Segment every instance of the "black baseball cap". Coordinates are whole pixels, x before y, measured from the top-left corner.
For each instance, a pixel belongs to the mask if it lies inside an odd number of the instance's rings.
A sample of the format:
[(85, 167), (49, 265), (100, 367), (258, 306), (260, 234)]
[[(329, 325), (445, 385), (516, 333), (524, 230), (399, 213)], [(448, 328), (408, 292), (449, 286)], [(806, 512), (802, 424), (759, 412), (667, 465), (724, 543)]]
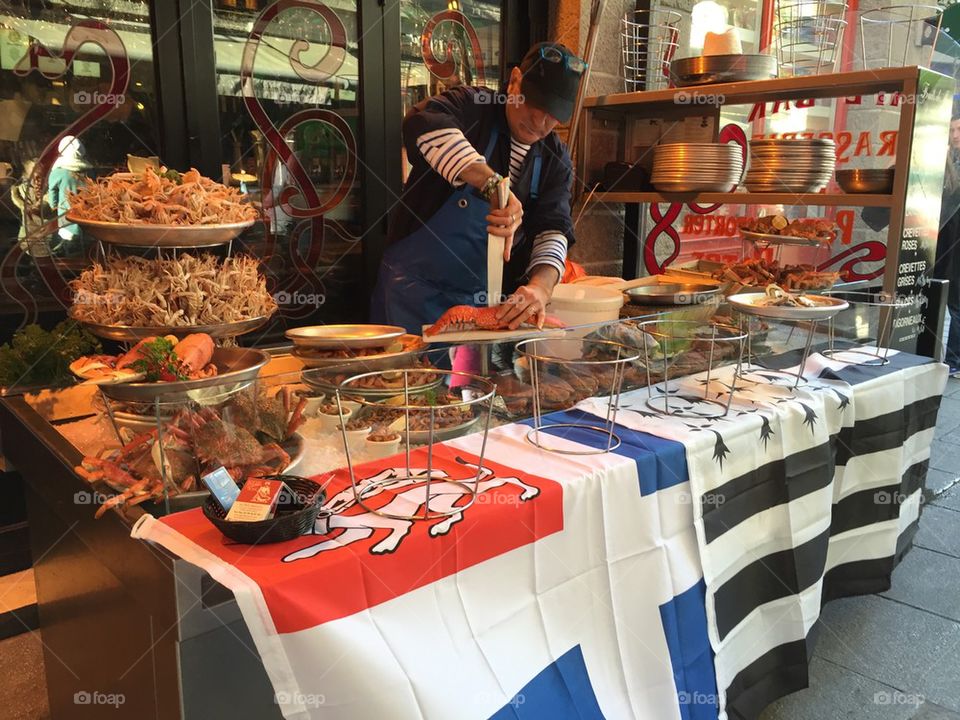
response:
[(562, 123), (568, 122), (572, 114), (581, 78), (587, 64), (561, 43), (545, 42), (536, 44), (530, 48), (520, 63), (522, 75), (521, 91), (525, 101), (550, 114)]

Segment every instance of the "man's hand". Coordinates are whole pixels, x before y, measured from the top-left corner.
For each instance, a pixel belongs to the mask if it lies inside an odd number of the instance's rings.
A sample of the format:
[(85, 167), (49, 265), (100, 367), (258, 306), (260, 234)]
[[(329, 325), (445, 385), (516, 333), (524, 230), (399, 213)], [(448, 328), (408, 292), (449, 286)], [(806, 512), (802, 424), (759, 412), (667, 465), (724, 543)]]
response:
[(509, 323), (509, 329), (515, 330), (524, 322), (534, 324), (541, 330), (546, 316), (546, 307), (552, 294), (553, 287), (559, 278), (556, 270), (546, 265), (535, 268), (529, 283), (521, 287), (502, 304), (498, 308), (497, 319)]
[(509, 261), (512, 247), (514, 234), (521, 224), (523, 213), (523, 208), (515, 194), (511, 191), (509, 195), (507, 206), (500, 209), (492, 209), (486, 217), (488, 224), (488, 234), (505, 238), (504, 249), (504, 263)]

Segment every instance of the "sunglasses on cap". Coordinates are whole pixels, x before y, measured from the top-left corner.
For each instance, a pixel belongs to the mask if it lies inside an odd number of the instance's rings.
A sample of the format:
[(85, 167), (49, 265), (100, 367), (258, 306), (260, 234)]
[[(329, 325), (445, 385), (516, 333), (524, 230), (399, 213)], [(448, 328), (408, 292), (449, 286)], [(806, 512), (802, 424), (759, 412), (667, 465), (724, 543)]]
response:
[(542, 59), (552, 63), (564, 63), (566, 68), (577, 74), (582, 74), (588, 65), (584, 60), (574, 55), (564, 53), (554, 46), (542, 46), (539, 52)]

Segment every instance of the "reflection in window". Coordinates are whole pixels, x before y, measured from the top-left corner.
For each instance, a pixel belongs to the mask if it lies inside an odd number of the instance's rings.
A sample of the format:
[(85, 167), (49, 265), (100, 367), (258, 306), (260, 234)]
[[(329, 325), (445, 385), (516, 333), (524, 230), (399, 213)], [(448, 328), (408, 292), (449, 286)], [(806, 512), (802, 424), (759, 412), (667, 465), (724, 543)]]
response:
[[(23, 0), (0, 6), (0, 250), (7, 263), (17, 266), (14, 278), (4, 274), (0, 283), (0, 341), (21, 323), (36, 321), (42, 312), (63, 313), (62, 305), (53, 295), (64, 291), (66, 282), (85, 265), (93, 244), (77, 227), (57, 218), (69, 208), (69, 194), (84, 178), (107, 174), (125, 166), (127, 154), (156, 155), (157, 149), (156, 114), (148, 1), (142, 0), (75, 0), (69, 3), (56, 0)], [(125, 85), (116, 69), (129, 69)], [(109, 52), (84, 37), (102, 42)], [(61, 57), (65, 50), (75, 50), (72, 56)], [(47, 268), (41, 278), (40, 265)]]
[[(266, 225), (243, 236), (245, 250), (265, 261), (274, 290), (292, 301), (279, 309), (287, 324), (362, 318), (364, 311), (355, 300), (361, 296), (361, 210), (356, 186), (357, 140), (359, 136), (357, 14), (355, 2), (335, 2), (310, 8), (296, 7), (277, 12), (276, 4), (259, 3), (265, 14), (241, 0), (220, 3), (215, 15), (215, 42), (224, 182), (241, 183), (254, 201), (262, 203), (267, 219)], [(270, 136), (276, 132), (283, 138), (280, 149), (271, 145)]]

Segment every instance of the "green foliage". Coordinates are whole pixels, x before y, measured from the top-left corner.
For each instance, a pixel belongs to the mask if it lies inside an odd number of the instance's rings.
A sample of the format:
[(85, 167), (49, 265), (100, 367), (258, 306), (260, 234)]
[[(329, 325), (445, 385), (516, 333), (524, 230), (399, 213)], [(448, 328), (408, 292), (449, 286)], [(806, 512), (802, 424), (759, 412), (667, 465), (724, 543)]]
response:
[(101, 348), (98, 340), (71, 321), (62, 321), (51, 331), (47, 331), (34, 323), (16, 332), (11, 343), (0, 346), (0, 385), (7, 388), (63, 385), (72, 377), (69, 370), (70, 363), (83, 355), (100, 352)]

